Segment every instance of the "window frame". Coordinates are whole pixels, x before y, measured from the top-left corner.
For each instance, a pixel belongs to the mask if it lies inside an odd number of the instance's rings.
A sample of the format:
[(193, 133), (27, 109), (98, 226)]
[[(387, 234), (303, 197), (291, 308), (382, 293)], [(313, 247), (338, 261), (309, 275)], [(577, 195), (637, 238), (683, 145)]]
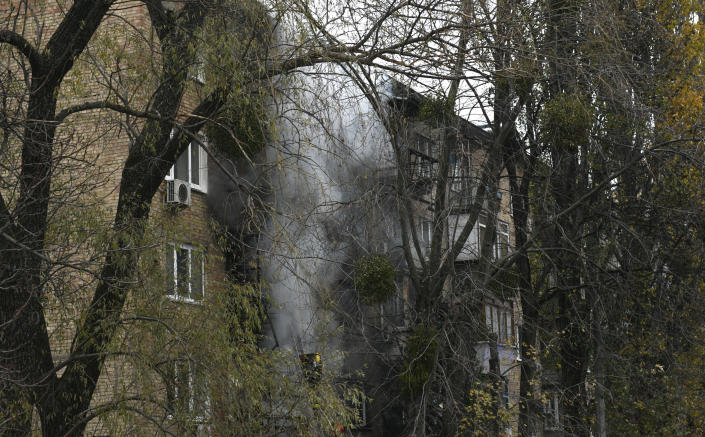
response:
[[(208, 188), (208, 155), (204, 149), (198, 144), (191, 141), (187, 147), (177, 159), (177, 162), (185, 153), (187, 157), (187, 168), (188, 180), (180, 179), (188, 183), (191, 189), (202, 193), (207, 194)], [(194, 146), (198, 148), (198, 158), (199, 162), (198, 166), (199, 178), (199, 183), (192, 182), (192, 147)], [(170, 181), (175, 180), (175, 165), (171, 166), (164, 180)], [(199, 134), (199, 137), (202, 142), (207, 145), (207, 140), (203, 135)], [(174, 134), (174, 130), (172, 130), (171, 137), (173, 138)]]
[(421, 222), (421, 242), (423, 243), (423, 247), (427, 250), (430, 250), (432, 240), (433, 232), (433, 225), (432, 221), (424, 217), (423, 217), (418, 220)]
[(436, 150), (435, 143), (432, 139), (421, 134), (417, 134), (411, 145), (408, 149), (411, 181), (416, 182), (427, 181), (433, 179), (438, 170), (438, 160), (436, 157)]
[[(206, 282), (205, 273), (205, 251), (185, 243), (169, 243), (166, 248), (172, 252), (172, 266), (171, 275), (174, 282), (173, 288), (166, 290), (166, 297), (172, 300), (176, 301), (196, 304), (200, 304), (205, 297)], [(188, 296), (182, 296), (179, 292), (177, 248), (188, 252)], [(195, 299), (192, 288), (193, 268), (193, 252), (201, 252), (200, 260), (201, 264), (201, 294), (199, 299)], [(169, 279), (169, 273), (167, 270), (167, 282)], [(168, 260), (168, 257), (165, 261), (165, 268)]]
[[(483, 240), (489, 219), (488, 214), (482, 210), (477, 217), (476, 225), (478, 230), (477, 237), (477, 246), (478, 258), (482, 255), (484, 241)], [(494, 249), (492, 252), (494, 253)]]
[(561, 431), (562, 429), (560, 409), (559, 396), (557, 392), (549, 391), (544, 394), (546, 402), (543, 404), (544, 422), (544, 431)]
[(367, 397), (363, 386), (360, 386), (358, 394), (357, 392), (355, 398), (351, 400), (352, 406), (357, 412), (358, 417), (356, 417), (357, 421), (353, 424), (352, 429), (362, 429), (368, 427), (367, 406)]
[[(499, 302), (495, 300), (486, 299), (483, 303), (483, 315), (485, 319), (485, 326), (489, 332), (497, 335), (497, 343), (501, 345), (508, 345), (512, 346), (516, 345), (515, 326), (513, 315), (513, 305), (509, 302)], [(495, 315), (497, 316), (495, 321)]]
[(190, 76), (194, 81), (200, 85), (205, 85), (205, 62), (202, 58), (202, 56), (197, 56), (196, 60), (193, 64), (189, 72)]
[[(510, 234), (510, 230), (509, 223), (499, 220), (497, 221), (494, 249), (495, 253), (495, 259), (500, 259), (505, 256), (509, 255), (511, 252)], [(506, 254), (502, 252), (503, 246), (506, 246)], [(506, 237), (506, 242), (500, 240), (500, 237)]]
[[(186, 401), (187, 403), (185, 411), (189, 416), (190, 420), (200, 423), (207, 421), (210, 416), (211, 407), (209, 390), (207, 378), (203, 375), (202, 385), (203, 392), (202, 394), (203, 404), (200, 408), (196, 406), (196, 392), (199, 384), (197, 383), (199, 366), (192, 360), (187, 358), (179, 358), (168, 361), (167, 365), (169, 365), (167, 396), (167, 408), (169, 412), (169, 418), (173, 419), (177, 408), (182, 407)], [(182, 385), (180, 380), (183, 363), (187, 365), (186, 392), (185, 397), (181, 392)], [(198, 409), (201, 414), (194, 414)]]
[(514, 217), (513, 202), (513, 194), (510, 193), (509, 200), (509, 216), (513, 218)]
[(399, 289), (394, 294), (384, 301), (379, 303), (379, 308), (380, 324), (383, 329), (387, 329), (395, 332), (406, 329), (406, 301), (403, 295), (402, 296)]
[(408, 328), (408, 324), (409, 292), (409, 281), (408, 277), (403, 277), (400, 285), (399, 278), (395, 278), (395, 285), (396, 291), (393, 295), (376, 305), (377, 316), (379, 317), (379, 326), (385, 338), (389, 339), (388, 335), (392, 332), (403, 332)]
[(450, 186), (451, 206), (460, 210), (464, 211), (472, 206), (474, 196), (474, 192), (470, 170), (470, 161), (465, 153), (457, 153), (453, 155), (451, 162), (451, 181)]
[[(512, 250), (511, 243), (511, 231), (509, 223), (498, 219), (495, 228), (495, 236), (490, 255), (491, 259), (498, 260), (510, 254)], [(483, 238), (489, 219), (489, 215), (485, 212), (481, 212), (478, 216), (476, 225), (477, 229), (477, 244), (478, 256), (481, 254), (483, 242)], [(506, 244), (506, 255), (502, 253), (502, 249)], [(501, 237), (506, 237), (506, 243), (501, 241)]]

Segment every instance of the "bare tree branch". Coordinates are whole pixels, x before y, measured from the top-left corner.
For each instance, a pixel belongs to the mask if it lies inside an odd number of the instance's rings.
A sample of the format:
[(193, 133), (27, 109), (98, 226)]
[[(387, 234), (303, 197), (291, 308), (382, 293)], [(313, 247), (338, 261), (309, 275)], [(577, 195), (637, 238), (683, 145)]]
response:
[(153, 112), (143, 111), (136, 110), (126, 106), (106, 101), (95, 101), (78, 104), (62, 110), (55, 116), (55, 122), (58, 124), (62, 123), (66, 118), (73, 114), (85, 111), (99, 109), (109, 109), (117, 112), (136, 117), (165, 121), (166, 119)]
[(11, 45), (18, 49), (30, 62), (34, 74), (35, 73), (43, 70), (46, 64), (46, 59), (32, 44), (20, 35), (10, 30), (0, 30), (0, 41)]

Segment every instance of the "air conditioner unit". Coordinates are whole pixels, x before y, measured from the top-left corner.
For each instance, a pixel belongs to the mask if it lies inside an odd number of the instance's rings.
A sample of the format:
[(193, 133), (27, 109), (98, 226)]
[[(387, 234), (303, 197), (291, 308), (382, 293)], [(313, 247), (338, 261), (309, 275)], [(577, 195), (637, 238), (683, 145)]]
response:
[(176, 179), (167, 181), (167, 186), (165, 203), (169, 205), (184, 206), (189, 206), (191, 202), (191, 188), (188, 182)]

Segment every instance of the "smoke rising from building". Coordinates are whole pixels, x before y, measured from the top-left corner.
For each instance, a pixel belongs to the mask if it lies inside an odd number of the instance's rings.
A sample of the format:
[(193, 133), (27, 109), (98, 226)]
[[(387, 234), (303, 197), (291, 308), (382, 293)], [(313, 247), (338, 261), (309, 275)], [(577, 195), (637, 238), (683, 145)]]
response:
[(364, 230), (379, 223), (365, 223), (371, 216), (365, 203), (371, 185), (380, 169), (393, 167), (393, 155), (387, 134), (368, 102), (349, 79), (331, 80), (330, 73), (337, 67), (323, 66), (328, 74), (319, 76), (312, 70), (279, 84), (283, 89), (272, 101), (274, 130), (269, 145), (249, 164), (229, 165), (242, 181), (238, 186), (218, 170), (214, 169), (211, 204), (233, 233), (240, 235), (248, 246), (243, 255), (251, 262), (258, 256), (261, 282), (271, 299), (268, 332), (263, 345), (294, 350), (301, 354), (339, 347), (340, 323), (331, 309), (338, 301), (351, 300), (349, 283), (354, 256), (375, 244)]

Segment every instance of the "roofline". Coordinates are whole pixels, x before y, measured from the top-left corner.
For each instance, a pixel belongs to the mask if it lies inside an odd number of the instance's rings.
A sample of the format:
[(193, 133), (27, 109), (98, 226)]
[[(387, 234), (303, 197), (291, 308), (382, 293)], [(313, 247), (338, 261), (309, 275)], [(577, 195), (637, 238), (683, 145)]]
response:
[[(401, 111), (404, 115), (412, 117), (418, 117), (421, 106), (427, 97), (410, 87), (393, 78), (389, 78), (391, 85), (391, 94), (390, 105), (396, 109)], [(455, 115), (456, 126), (469, 138), (473, 138), (483, 142), (487, 142), (491, 141), (491, 133), (479, 126), (458, 115)]]

